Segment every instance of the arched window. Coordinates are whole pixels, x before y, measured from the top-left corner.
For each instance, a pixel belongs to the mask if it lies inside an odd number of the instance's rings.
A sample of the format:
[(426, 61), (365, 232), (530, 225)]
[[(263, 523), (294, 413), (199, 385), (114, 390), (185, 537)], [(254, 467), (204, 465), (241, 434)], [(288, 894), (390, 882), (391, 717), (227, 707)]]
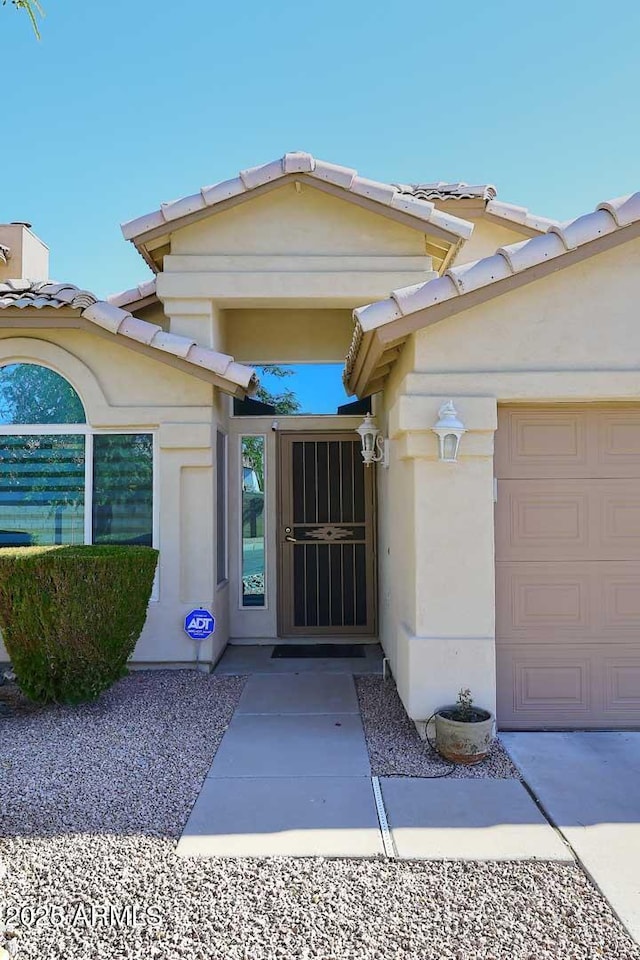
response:
[(30, 363), (8, 364), (0, 368), (0, 424), (69, 424), (86, 423), (86, 418), (82, 402), (73, 386), (59, 374), (47, 367)]
[(82, 543), (151, 545), (153, 541), (153, 436), (149, 433), (125, 432), (116, 433), (89, 428), (82, 402), (74, 387), (62, 376), (49, 368), (34, 363), (15, 363), (0, 367), (0, 547)]

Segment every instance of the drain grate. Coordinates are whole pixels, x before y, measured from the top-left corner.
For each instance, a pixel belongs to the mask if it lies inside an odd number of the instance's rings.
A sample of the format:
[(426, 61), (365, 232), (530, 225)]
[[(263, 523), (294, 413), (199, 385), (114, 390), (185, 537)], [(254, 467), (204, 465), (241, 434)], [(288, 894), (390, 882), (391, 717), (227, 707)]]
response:
[(308, 645), (298, 644), (280, 644), (275, 646), (272, 653), (272, 658), (302, 659), (313, 658), (363, 658), (365, 654), (364, 646), (360, 644), (335, 644), (325, 643)]

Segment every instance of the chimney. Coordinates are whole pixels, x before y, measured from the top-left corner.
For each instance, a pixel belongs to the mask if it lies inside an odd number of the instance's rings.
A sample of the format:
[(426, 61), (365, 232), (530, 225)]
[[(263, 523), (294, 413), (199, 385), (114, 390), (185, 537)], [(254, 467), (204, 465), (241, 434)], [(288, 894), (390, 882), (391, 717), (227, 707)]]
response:
[(49, 269), (49, 248), (30, 230), (31, 224), (24, 222), (15, 222), (8, 224), (0, 224), (0, 282), (13, 279), (47, 280)]

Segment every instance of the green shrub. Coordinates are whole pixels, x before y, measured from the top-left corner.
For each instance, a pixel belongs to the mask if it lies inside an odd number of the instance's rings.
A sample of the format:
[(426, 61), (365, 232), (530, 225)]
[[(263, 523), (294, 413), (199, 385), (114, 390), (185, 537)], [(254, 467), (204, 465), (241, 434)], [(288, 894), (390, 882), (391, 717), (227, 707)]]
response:
[(20, 688), (31, 699), (38, 702), (76, 703), (93, 699), (126, 673), (126, 665), (144, 626), (158, 555), (155, 549), (137, 546), (56, 546), (58, 547), (0, 548), (0, 627)]

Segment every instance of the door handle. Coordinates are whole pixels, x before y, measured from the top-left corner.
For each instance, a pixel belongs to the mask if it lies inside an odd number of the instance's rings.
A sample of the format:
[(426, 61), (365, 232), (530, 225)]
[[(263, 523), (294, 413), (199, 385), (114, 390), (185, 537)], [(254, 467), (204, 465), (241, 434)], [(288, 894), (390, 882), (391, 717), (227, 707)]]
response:
[(285, 541), (295, 543), (299, 542), (298, 541), (297, 539), (289, 535), (293, 532), (291, 527), (285, 527)]

